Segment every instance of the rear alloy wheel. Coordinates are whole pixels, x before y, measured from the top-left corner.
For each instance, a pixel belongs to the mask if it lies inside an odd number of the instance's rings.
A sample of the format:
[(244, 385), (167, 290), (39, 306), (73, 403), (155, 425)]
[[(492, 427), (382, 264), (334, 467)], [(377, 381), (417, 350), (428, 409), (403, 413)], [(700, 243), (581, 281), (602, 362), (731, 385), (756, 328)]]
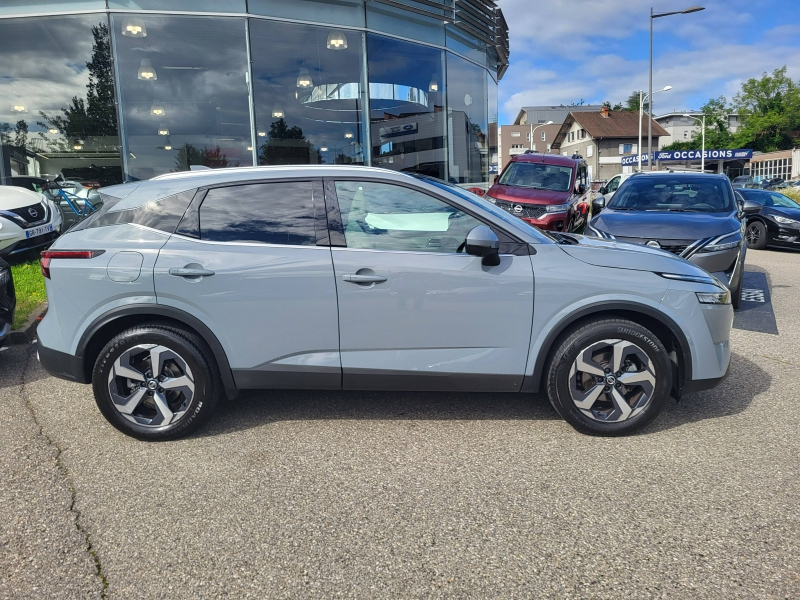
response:
[(548, 396), (559, 414), (577, 430), (591, 435), (612, 436), (628, 434), (647, 425), (661, 412), (670, 392), (672, 377), (671, 364), (663, 344), (650, 332), (639, 324), (625, 320), (608, 319), (579, 328), (566, 338), (553, 355), (547, 372)]
[(197, 429), (216, 404), (220, 389), (219, 378), (199, 340), (185, 332), (163, 326), (142, 326), (125, 331), (109, 342), (98, 357), (93, 376), (94, 393), (98, 407), (109, 422), (123, 433), (144, 440), (168, 440), (183, 436)]
[(765, 225), (760, 221), (755, 220), (749, 223), (746, 230), (746, 240), (748, 248), (755, 249), (764, 249), (767, 244), (767, 233)]

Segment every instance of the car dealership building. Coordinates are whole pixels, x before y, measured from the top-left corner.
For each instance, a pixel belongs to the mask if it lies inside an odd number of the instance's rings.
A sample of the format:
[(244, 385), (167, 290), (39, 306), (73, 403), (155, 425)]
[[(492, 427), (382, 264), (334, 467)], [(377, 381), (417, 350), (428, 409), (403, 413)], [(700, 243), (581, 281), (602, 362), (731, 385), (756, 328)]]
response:
[(91, 187), (142, 179), (199, 165), (210, 167), (301, 164), (364, 164), (431, 175), (465, 185), (485, 185), (489, 180), (492, 131), (497, 126), (497, 83), (508, 66), (508, 29), (494, 0), (11, 0), (0, 4), (0, 60), (5, 74), (0, 80), (0, 178), (7, 184), (17, 176), (76, 179)]

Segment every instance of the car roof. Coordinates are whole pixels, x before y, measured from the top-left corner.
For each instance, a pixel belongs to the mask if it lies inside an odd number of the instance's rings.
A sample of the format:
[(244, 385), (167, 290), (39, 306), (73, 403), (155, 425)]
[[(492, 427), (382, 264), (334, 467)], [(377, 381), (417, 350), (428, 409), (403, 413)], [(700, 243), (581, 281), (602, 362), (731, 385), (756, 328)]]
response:
[(175, 172), (161, 175), (149, 180), (127, 183), (100, 189), (103, 195), (123, 199), (109, 211), (114, 212), (136, 208), (148, 203), (179, 193), (199, 188), (227, 184), (245, 184), (249, 182), (289, 178), (350, 177), (358, 176), (367, 177), (379, 177), (383, 179), (405, 182), (418, 181), (410, 174), (381, 168), (349, 165), (280, 165), (274, 166), (242, 167)]
[(519, 154), (512, 157), (510, 162), (524, 162), (544, 164), (573, 167), (579, 162), (579, 159), (575, 159), (561, 155), (538, 153), (531, 153), (527, 154)]
[(631, 174), (631, 177), (641, 178), (646, 177), (665, 177), (669, 176), (675, 178), (675, 177), (684, 178), (712, 178), (718, 180), (723, 179), (721, 180), (730, 181), (724, 174), (715, 174), (699, 172), (676, 171), (643, 171)]

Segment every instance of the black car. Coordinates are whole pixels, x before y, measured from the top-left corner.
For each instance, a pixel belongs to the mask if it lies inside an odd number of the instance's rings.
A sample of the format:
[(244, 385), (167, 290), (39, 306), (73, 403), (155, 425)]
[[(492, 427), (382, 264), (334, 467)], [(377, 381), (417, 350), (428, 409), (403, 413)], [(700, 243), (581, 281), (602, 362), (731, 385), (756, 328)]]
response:
[(7, 337), (11, 330), (13, 322), (16, 303), (12, 274), (9, 265), (0, 258), (0, 344)]
[(747, 215), (746, 226), (746, 238), (748, 247), (755, 249), (762, 249), (769, 245), (787, 247), (800, 248), (800, 205), (788, 197), (775, 191), (747, 189), (737, 189), (736, 193), (741, 203), (747, 201), (758, 205), (757, 211)]
[[(723, 175), (663, 172), (635, 173), (623, 182), (605, 207), (602, 197), (593, 202), (593, 212), (603, 211), (593, 218), (586, 230), (587, 235), (645, 245), (674, 253), (696, 264), (714, 275), (729, 287), (734, 308), (739, 308), (746, 250), (742, 213), (736, 201), (730, 180)], [(758, 210), (758, 206), (750, 205), (745, 210)]]

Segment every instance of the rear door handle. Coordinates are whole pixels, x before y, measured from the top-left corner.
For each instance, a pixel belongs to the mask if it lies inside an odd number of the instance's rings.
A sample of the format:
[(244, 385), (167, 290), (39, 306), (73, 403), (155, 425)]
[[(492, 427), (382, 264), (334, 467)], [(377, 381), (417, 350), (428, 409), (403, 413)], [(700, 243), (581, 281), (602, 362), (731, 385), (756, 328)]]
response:
[(377, 275), (346, 274), (343, 277), (344, 281), (354, 283), (360, 284), (377, 283), (382, 283), (387, 281), (388, 278)]
[(170, 275), (188, 278), (196, 278), (213, 276), (216, 272), (200, 268), (170, 268), (168, 272)]

